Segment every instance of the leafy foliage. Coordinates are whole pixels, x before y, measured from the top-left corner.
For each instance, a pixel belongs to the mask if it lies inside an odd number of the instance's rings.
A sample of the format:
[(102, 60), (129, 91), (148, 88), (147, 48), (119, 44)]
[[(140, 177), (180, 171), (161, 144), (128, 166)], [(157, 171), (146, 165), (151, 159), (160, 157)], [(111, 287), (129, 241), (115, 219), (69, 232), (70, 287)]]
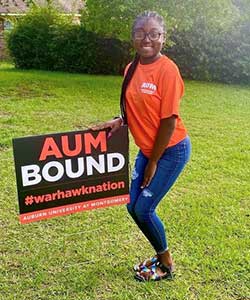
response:
[(28, 69), (32, 68), (48, 70), (60, 70), (74, 72), (113, 74), (121, 73), (130, 57), (130, 48), (129, 43), (125, 43), (113, 38), (104, 38), (95, 33), (87, 31), (83, 26), (77, 25), (73, 25), (70, 18), (60, 15), (50, 7), (39, 9), (34, 9), (17, 24), (13, 31), (10, 32), (8, 39), (8, 45), (12, 56), (13, 56), (16, 67)]
[(234, 6), (232, 5), (230, 0), (210, 1), (204, 0), (167, 0), (169, 1), (161, 0), (156, 1), (144, 0), (133, 1), (129, 0), (113, 0), (109, 1), (105, 0), (86, 0), (86, 10), (83, 11), (82, 18), (85, 27), (92, 31), (108, 36), (114, 36), (121, 39), (129, 40), (131, 35), (131, 30), (132, 24), (137, 15), (146, 10), (155, 10), (164, 17), (169, 32), (171, 33), (174, 28), (179, 28), (184, 31), (194, 26), (194, 24), (197, 18), (201, 17), (205, 19), (208, 26), (211, 30), (219, 30), (224, 29), (231, 25), (234, 12)]
[(250, 34), (250, 21), (241, 22), (230, 30), (220, 33), (211, 32), (206, 26), (204, 20), (199, 20), (195, 26), (186, 31), (174, 31), (171, 37), (175, 45), (166, 49), (167, 54), (179, 65), (182, 73), (184, 77), (201, 80), (216, 81), (230, 83), (250, 83)]
[(248, 0), (222, 0), (218, 1), (196, 0), (172, 0), (166, 1), (160, 0), (154, 3), (148, 0), (131, 1), (111, 0), (88, 0), (82, 16), (82, 25), (72, 25), (71, 18), (60, 15), (49, 6), (42, 9), (34, 9), (15, 26), (14, 30), (10, 33), (8, 41), (10, 51), (17, 67), (90, 73), (115, 74), (122, 73), (125, 65), (131, 58), (132, 48), (130, 42), (130, 31), (134, 18), (145, 9), (156, 10), (165, 17), (167, 27), (167, 40), (165, 51), (177, 64), (180, 68), (183, 76), (199, 80), (220, 81), (230, 83), (250, 83), (250, 61), (249, 57), (250, 49), (250, 6)]
[(32, 11), (23, 18), (18, 21), (14, 29), (10, 33), (8, 37), (8, 46), (16, 66), (22, 68), (29, 68), (46, 69), (51, 70), (53, 66), (54, 62), (52, 53), (50, 51), (50, 42), (52, 38), (55, 24), (62, 24), (66, 21), (62, 17), (50, 8), (46, 8), (38, 9), (34, 8)]
[(227, 82), (239, 82), (250, 83), (250, 62), (247, 53), (250, 53), (250, 41), (248, 32), (250, 32), (250, 24), (249, 20), (250, 12), (249, 0), (222, 0), (218, 1), (196, 0), (173, 0), (165, 1), (161, 0), (154, 2), (147, 0), (132, 1), (128, 0), (124, 1), (118, 0), (106, 1), (108, 0), (89, 0), (85, 3), (87, 9), (83, 15), (83, 22), (88, 29), (106, 36), (114, 36), (124, 40), (129, 40), (132, 23), (136, 16), (144, 10), (156, 10), (164, 16), (167, 26), (167, 39), (166, 52), (179, 66), (184, 77), (202, 80), (211, 80)]
[(132, 24), (134, 20), (138, 14), (145, 10), (155, 10), (159, 13), (165, 17), (168, 28), (172, 27), (174, 23), (174, 19), (168, 15), (168, 10), (164, 9), (164, 3), (168, 1), (161, 0), (157, 1), (145, 0), (134, 1), (128, 0), (123, 1), (121, 0), (113, 0), (109, 1), (105, 0), (87, 0), (86, 3), (86, 9), (82, 15), (82, 22), (87, 29), (98, 33), (105, 36), (120, 38), (118, 39), (129, 41), (131, 37), (131, 30)]

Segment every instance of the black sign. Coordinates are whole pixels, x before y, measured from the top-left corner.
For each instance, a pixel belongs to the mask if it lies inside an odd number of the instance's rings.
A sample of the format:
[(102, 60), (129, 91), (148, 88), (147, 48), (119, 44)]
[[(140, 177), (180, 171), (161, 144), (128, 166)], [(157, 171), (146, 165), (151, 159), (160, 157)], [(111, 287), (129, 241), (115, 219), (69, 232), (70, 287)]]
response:
[(128, 131), (127, 126), (123, 126), (108, 139), (108, 130), (93, 131), (91, 130), (70, 132), (20, 138), (13, 139), (13, 144), (16, 174), (21, 223), (27, 223), (57, 216), (64, 215), (81, 211), (127, 203), (129, 202), (128, 154)]

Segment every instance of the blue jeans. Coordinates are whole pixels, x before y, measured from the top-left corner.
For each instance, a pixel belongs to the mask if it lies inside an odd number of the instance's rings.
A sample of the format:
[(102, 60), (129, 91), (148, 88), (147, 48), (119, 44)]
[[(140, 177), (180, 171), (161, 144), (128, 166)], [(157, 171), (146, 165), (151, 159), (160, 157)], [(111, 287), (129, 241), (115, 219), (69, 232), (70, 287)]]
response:
[(160, 254), (164, 252), (168, 249), (167, 241), (164, 227), (160, 219), (155, 212), (156, 207), (164, 196), (172, 186), (190, 158), (191, 148), (190, 138), (187, 136), (184, 140), (173, 146), (166, 149), (158, 162), (156, 172), (149, 186), (142, 189), (140, 187), (143, 181), (144, 173), (145, 168), (148, 162), (148, 159), (140, 150), (136, 158), (134, 169), (132, 173), (130, 192), (130, 202), (127, 206), (128, 211), (140, 229), (144, 234), (154, 248), (156, 253)]

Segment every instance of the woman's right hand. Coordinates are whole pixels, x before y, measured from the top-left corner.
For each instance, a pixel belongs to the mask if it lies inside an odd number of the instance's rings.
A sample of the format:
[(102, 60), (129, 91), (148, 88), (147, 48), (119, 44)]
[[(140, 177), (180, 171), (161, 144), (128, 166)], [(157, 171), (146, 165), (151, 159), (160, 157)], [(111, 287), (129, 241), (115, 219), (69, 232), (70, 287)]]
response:
[(119, 129), (122, 124), (122, 119), (120, 118), (115, 118), (117, 119), (110, 120), (104, 123), (91, 127), (92, 130), (99, 130), (107, 128), (111, 128), (111, 132), (110, 130), (109, 135), (110, 135)]

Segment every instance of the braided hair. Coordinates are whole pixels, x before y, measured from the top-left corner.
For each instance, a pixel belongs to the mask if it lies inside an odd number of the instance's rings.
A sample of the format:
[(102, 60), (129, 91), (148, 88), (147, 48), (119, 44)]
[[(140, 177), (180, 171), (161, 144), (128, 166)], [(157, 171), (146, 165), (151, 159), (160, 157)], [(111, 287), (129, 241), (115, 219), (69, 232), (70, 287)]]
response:
[(151, 19), (151, 18), (157, 21), (159, 25), (163, 28), (163, 29), (165, 33), (166, 29), (164, 18), (156, 12), (154, 11), (144, 11), (144, 12), (137, 16), (132, 26), (132, 36), (133, 34), (136, 26), (138, 22), (144, 19), (145, 20)]
[[(120, 99), (120, 106), (121, 114), (123, 121), (124, 124), (127, 124), (127, 119), (125, 103), (126, 102), (125, 98), (126, 90), (132, 78), (140, 59), (140, 57), (137, 52), (135, 56), (135, 57), (128, 69), (128, 70), (124, 78), (122, 85)], [(134, 33), (137, 23), (142, 20), (147, 20), (152, 18), (156, 20), (163, 29), (165, 33), (166, 29), (165, 25), (164, 18), (156, 12), (154, 11), (144, 11), (144, 12), (137, 16), (132, 26), (132, 35), (133, 37)]]

